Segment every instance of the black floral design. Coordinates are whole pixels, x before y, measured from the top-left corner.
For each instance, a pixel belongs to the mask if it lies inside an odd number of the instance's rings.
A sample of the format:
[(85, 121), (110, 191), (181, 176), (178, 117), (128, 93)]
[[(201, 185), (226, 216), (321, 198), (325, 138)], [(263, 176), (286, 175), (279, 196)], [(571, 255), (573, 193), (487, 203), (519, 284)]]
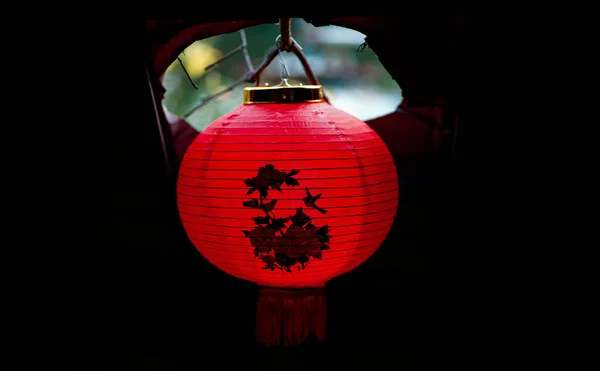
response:
[[(259, 167), (256, 177), (245, 179), (244, 183), (249, 189), (245, 195), (258, 194), (258, 198), (252, 198), (243, 202), (243, 206), (263, 211), (263, 215), (259, 215), (253, 218), (255, 225), (254, 229), (242, 231), (254, 248), (254, 256), (262, 260), (266, 265), (262, 268), (272, 270), (279, 269), (292, 273), (292, 267), (296, 267), (298, 270), (305, 269), (312, 259), (322, 259), (323, 251), (330, 249), (330, 228), (326, 225), (319, 227), (313, 224), (310, 216), (304, 212), (303, 207), (299, 207), (294, 214), (287, 217), (276, 217), (274, 210), (277, 204), (277, 199), (269, 199), (269, 191), (278, 191), (283, 194), (282, 186), (297, 187), (301, 185), (294, 177), (300, 170), (280, 171), (271, 164), (267, 164), (263, 167)], [(307, 196), (301, 199), (308, 209), (314, 209), (323, 214), (327, 211), (315, 203), (322, 197), (322, 193), (313, 196), (308, 188), (304, 188)]]

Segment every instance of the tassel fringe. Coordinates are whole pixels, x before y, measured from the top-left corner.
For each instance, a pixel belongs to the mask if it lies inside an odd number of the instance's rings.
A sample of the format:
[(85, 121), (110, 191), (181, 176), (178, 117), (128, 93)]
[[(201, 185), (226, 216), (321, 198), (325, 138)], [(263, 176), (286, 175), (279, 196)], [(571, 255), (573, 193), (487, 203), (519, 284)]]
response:
[(295, 290), (267, 289), (261, 287), (257, 304), (256, 319), (256, 339), (258, 343), (269, 345), (298, 345), (314, 339), (324, 341), (326, 337), (327, 323), (327, 307), (323, 288)]

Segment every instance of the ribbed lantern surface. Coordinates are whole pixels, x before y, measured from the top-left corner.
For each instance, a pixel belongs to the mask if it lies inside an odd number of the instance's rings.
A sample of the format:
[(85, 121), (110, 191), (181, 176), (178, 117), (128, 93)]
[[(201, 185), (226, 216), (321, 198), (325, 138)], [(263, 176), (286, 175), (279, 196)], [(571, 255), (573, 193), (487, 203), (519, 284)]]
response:
[(177, 190), (179, 212), (187, 234), (200, 253), (216, 266), (233, 276), (254, 282), (263, 287), (286, 288), (322, 287), (327, 281), (358, 266), (374, 253), (389, 232), (395, 216), (398, 202), (398, 185), (396, 169), (389, 151), (375, 132), (363, 122), (323, 101), (304, 103), (275, 103), (245, 104), (218, 119), (200, 133), (187, 150), (180, 168)]

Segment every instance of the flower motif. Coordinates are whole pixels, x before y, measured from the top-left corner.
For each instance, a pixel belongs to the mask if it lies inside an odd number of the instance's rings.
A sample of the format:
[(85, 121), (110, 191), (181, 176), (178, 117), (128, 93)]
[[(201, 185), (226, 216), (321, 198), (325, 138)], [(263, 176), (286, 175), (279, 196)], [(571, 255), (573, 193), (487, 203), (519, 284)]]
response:
[[(331, 238), (329, 234), (330, 229), (327, 225), (319, 227), (313, 224), (310, 216), (304, 212), (303, 208), (299, 207), (294, 215), (277, 219), (274, 212), (278, 199), (271, 199), (267, 201), (269, 190), (276, 190), (283, 193), (281, 187), (284, 185), (294, 187), (301, 185), (293, 176), (298, 174), (300, 170), (282, 171), (278, 170), (271, 163), (259, 168), (255, 177), (244, 180), (245, 185), (250, 188), (246, 194), (250, 195), (258, 190), (259, 198), (253, 198), (243, 202), (243, 206), (250, 208), (262, 210), (264, 214), (252, 218), (256, 226), (251, 230), (243, 230), (244, 235), (249, 238), (251, 244), (254, 248), (254, 255), (265, 263), (264, 269), (273, 270), (277, 269), (292, 272), (291, 268), (303, 269), (310, 263), (311, 259), (322, 259), (322, 251), (330, 249), (329, 243)], [(313, 197), (307, 187), (306, 194), (311, 197), (310, 202), (305, 198), (299, 200), (311, 209), (315, 209), (323, 215), (327, 211), (314, 203), (321, 197), (321, 193)], [(288, 221), (292, 224), (287, 226)]]

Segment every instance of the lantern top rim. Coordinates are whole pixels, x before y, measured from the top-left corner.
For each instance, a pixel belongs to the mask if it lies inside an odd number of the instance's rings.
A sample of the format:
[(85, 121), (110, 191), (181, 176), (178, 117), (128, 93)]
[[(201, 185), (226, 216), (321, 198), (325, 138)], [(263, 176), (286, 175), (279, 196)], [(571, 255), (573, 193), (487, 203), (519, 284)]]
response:
[(279, 85), (275, 86), (266, 86), (248, 87), (244, 88), (244, 104), (286, 103), (312, 103), (323, 102), (325, 101), (322, 87), (321, 85), (300, 85), (296, 86), (284, 85)]

